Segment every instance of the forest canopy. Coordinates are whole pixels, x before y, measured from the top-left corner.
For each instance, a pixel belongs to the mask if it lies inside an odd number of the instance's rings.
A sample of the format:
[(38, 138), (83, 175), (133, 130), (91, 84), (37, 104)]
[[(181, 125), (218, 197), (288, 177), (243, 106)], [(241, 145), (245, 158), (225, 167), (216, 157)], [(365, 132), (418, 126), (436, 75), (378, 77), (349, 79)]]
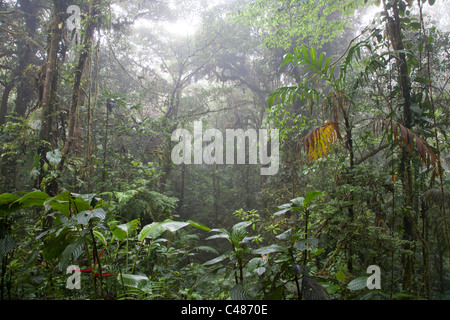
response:
[(450, 13), (448, 0), (269, 0), (3, 0), (0, 5), (0, 300), (346, 300), (445, 300), (450, 298), (450, 145), (448, 139), (450, 88)]

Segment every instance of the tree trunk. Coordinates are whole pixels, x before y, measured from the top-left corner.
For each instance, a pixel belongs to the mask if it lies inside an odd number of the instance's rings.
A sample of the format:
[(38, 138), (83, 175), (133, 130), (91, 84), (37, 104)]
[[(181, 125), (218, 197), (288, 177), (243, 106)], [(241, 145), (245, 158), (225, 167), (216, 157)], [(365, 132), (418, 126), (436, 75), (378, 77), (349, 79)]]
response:
[(71, 100), (69, 112), (68, 131), (65, 144), (62, 150), (63, 159), (62, 164), (72, 151), (77, 135), (76, 131), (78, 106), (79, 106), (80, 98), (81, 81), (85, 70), (92, 46), (94, 33), (96, 26), (96, 16), (98, 13), (98, 0), (94, 0), (90, 2), (89, 9), (89, 15), (85, 30), (83, 37), (81, 50), (76, 70), (75, 71), (75, 77)]
[[(41, 120), (40, 139), (50, 144), (42, 144), (39, 148), (38, 152), (41, 159), (41, 167), (43, 166), (47, 151), (51, 150), (51, 146), (56, 146), (56, 138), (53, 132), (53, 120), (56, 109), (56, 93), (58, 81), (58, 53), (60, 46), (63, 30), (60, 26), (65, 15), (66, 7), (65, 1), (54, 0), (52, 16), (49, 29), (47, 57), (45, 62), (42, 68), (43, 74), (42, 82), (39, 89), (41, 92), (39, 100), (39, 106), (41, 109)], [(40, 186), (43, 178), (41, 174), (37, 181), (37, 187), (42, 189), (50, 195), (56, 194), (57, 185), (55, 181), (51, 182), (46, 186)]]
[[(37, 59), (36, 57), (37, 47), (25, 39), (21, 39), (17, 42), (18, 60), (19, 58), (18, 67), (15, 72), (15, 73), (18, 78), (19, 82), (17, 86), (17, 93), (15, 103), (15, 111), (18, 116), (24, 117), (34, 96), (33, 86), (31, 80), (33, 77), (27, 70), (29, 66), (35, 63)], [(25, 13), (24, 15), (26, 32), (29, 37), (33, 37), (36, 33), (39, 24), (38, 13), (38, 5), (29, 0), (19, 0), (18, 2), (21, 11)]]
[(14, 86), (12, 82), (8, 82), (4, 88), (2, 95), (0, 109), (0, 126), (6, 123), (6, 119), (8, 104), (10, 93)]
[(185, 193), (185, 189), (186, 173), (187, 169), (186, 164), (183, 163), (181, 169), (181, 174), (180, 193), (180, 197), (179, 201), (178, 214), (183, 217), (183, 209)]
[[(399, 66), (399, 82), (401, 87), (402, 97), (404, 101), (403, 108), (403, 123), (407, 129), (411, 129), (412, 124), (411, 107), (411, 86), (407, 63), (404, 49), (400, 24), (401, 20), (399, 14), (399, 5), (398, 0), (396, 0), (392, 6), (393, 18), (387, 14), (387, 28), (389, 39), (396, 54)], [(403, 150), (401, 158), (402, 183), (405, 195), (405, 201), (404, 206), (405, 210), (403, 217), (404, 230), (403, 239), (411, 242), (415, 239), (413, 231), (413, 210), (411, 210), (413, 205), (413, 194), (411, 170), (411, 163), (410, 154), (405, 150)], [(412, 254), (404, 254), (402, 258), (404, 270), (403, 275), (403, 288), (406, 290), (412, 290), (412, 277), (414, 270), (414, 260)], [(405, 250), (414, 250), (410, 244), (406, 244), (404, 247)]]

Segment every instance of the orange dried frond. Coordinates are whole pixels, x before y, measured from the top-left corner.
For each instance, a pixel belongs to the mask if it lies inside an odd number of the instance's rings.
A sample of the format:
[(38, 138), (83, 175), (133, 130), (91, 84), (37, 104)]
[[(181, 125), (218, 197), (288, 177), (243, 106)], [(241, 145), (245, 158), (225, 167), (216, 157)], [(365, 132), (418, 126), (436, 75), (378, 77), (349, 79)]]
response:
[(385, 129), (387, 134), (391, 130), (392, 130), (394, 142), (399, 145), (402, 145), (409, 150), (410, 153), (413, 153), (415, 148), (416, 149), (421, 159), (425, 164), (428, 170), (431, 167), (436, 168), (437, 162), (437, 156), (434, 152), (431, 146), (422, 138), (411, 130), (407, 128), (403, 125), (395, 121), (389, 119), (375, 118), (373, 128), (375, 133), (377, 133), (380, 127)]

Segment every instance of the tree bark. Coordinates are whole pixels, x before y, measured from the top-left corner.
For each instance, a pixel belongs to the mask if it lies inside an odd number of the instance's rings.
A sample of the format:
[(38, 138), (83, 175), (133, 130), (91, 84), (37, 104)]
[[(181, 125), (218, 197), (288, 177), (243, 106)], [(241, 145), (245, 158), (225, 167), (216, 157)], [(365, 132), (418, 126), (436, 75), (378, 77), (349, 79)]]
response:
[[(38, 48), (25, 39), (20, 39), (17, 43), (19, 61), (17, 70), (15, 72), (19, 80), (17, 87), (17, 93), (15, 103), (15, 111), (18, 116), (24, 117), (34, 96), (33, 86), (30, 80), (34, 77), (27, 71), (30, 65), (36, 63), (36, 54)], [(36, 35), (36, 32), (39, 25), (38, 12), (38, 5), (29, 0), (19, 0), (20, 10), (25, 13), (24, 17), (27, 36), (32, 37)]]

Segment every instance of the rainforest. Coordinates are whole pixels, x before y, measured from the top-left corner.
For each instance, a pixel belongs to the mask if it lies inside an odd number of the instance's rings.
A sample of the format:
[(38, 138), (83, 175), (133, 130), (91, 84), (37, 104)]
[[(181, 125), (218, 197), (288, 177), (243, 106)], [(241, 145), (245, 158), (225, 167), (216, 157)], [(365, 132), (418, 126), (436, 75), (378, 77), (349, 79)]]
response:
[[(190, 301), (176, 312), (195, 310), (207, 316), (230, 310), (249, 312), (250, 306), (214, 307), (194, 301), (271, 301), (332, 300), (450, 300), (450, 144), (447, 137), (450, 120), (450, 1), (442, 0), (0, 0), (0, 300), (124, 300)], [(251, 305), (252, 309), (271, 313), (270, 305)]]

